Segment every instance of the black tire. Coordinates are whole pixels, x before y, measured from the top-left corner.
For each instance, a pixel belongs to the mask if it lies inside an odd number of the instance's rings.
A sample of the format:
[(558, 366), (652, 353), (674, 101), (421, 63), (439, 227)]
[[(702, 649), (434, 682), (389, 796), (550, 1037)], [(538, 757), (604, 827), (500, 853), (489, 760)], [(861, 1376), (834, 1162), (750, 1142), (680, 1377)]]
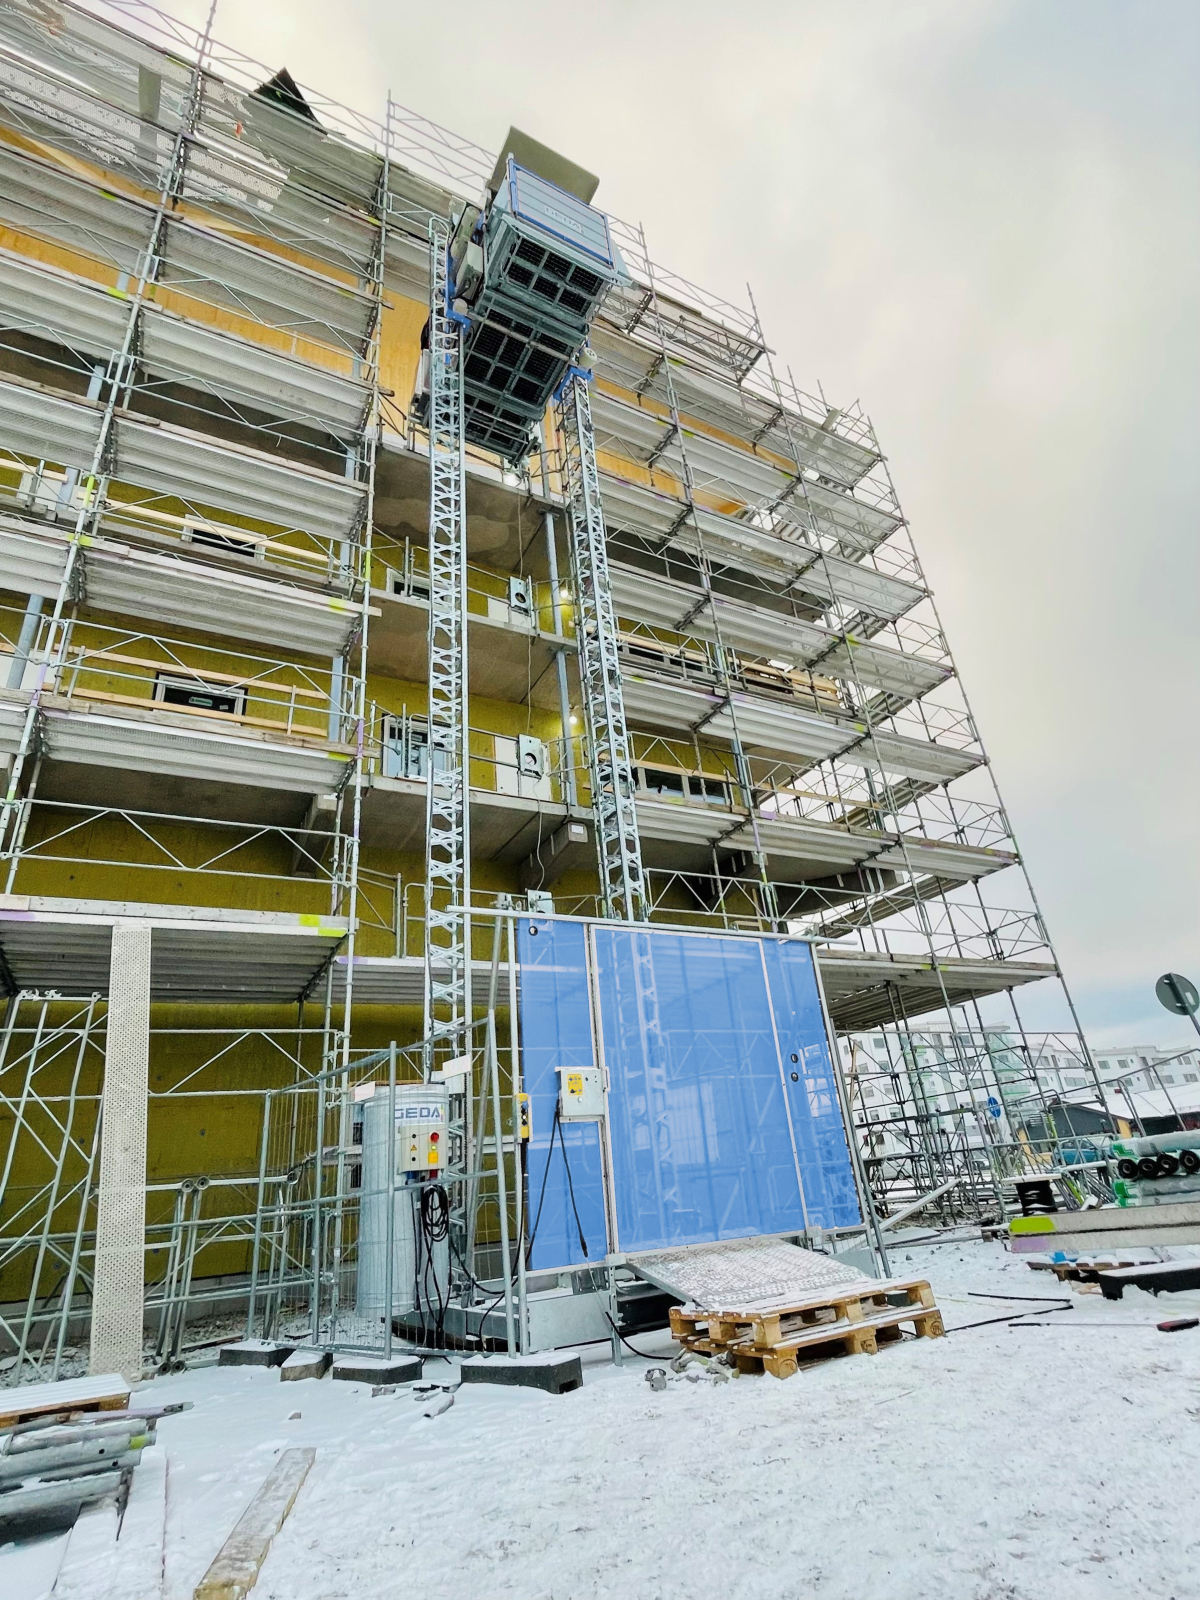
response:
[(1157, 1156), (1144, 1156), (1137, 1161), (1138, 1177), (1146, 1179), (1155, 1179), (1159, 1176), (1158, 1161)]
[(1185, 1174), (1194, 1175), (1200, 1171), (1200, 1153), (1192, 1149), (1180, 1151), (1179, 1156), (1180, 1167)]
[(1138, 1162), (1130, 1158), (1121, 1158), (1117, 1164), (1117, 1172), (1119, 1177), (1126, 1180), (1132, 1180), (1137, 1178), (1139, 1174)]
[(1158, 1172), (1161, 1177), (1173, 1177), (1178, 1173), (1180, 1166), (1180, 1161), (1177, 1155), (1163, 1151), (1157, 1157)]

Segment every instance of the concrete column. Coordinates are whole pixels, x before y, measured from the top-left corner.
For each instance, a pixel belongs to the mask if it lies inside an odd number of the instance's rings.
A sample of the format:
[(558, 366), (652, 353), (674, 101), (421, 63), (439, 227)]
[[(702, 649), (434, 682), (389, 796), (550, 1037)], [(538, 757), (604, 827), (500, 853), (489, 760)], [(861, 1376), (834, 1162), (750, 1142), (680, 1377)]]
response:
[(103, 1095), (96, 1245), (89, 1371), (94, 1374), (120, 1372), (133, 1382), (141, 1378), (144, 1304), (144, 1255), (151, 950), (151, 926), (140, 922), (120, 921), (113, 925)]

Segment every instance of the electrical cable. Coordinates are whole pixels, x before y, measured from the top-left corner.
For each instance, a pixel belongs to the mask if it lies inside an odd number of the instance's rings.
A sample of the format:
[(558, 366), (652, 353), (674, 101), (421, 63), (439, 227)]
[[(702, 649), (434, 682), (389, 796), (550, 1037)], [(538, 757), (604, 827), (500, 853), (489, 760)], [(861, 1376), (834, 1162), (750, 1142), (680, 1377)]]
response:
[(526, 1262), (528, 1267), (540, 1220), (546, 1190), (556, 1134), (562, 1151), (570, 1198), (582, 1253), (586, 1260), (590, 1257), (575, 1198), (568, 1154), (561, 1125), (560, 1104), (556, 1103), (555, 1113), (539, 1197), (538, 1207), (526, 1249)]
[[(1042, 1309), (1025, 1313), (1017, 1312), (945, 1329), (946, 1334), (1003, 1322), (1012, 1324), (1017, 1318), (1039, 1316), (1059, 1312), (1068, 1312), (1076, 1309), (1075, 1302), (1069, 1299), (1050, 1301), (1042, 1305)], [(973, 1297), (1012, 1300), (1035, 1301), (1040, 1297), (987, 1295), (969, 1292)]]
[(670, 1358), (662, 1354), (651, 1355), (638, 1350), (621, 1332), (606, 1311), (603, 1314), (610, 1327), (620, 1341), (633, 1353), (643, 1359), (659, 1362)]
[[(448, 1194), (444, 1186), (438, 1183), (422, 1186), (419, 1205), (421, 1236), (425, 1246), (424, 1288), (429, 1304), (436, 1297), (438, 1307), (435, 1324), (435, 1343), (445, 1343), (445, 1318), (447, 1307), (446, 1292), (439, 1281), (434, 1256), (434, 1245), (448, 1240), (450, 1228), (450, 1207)], [(430, 1294), (429, 1279), (432, 1272), (433, 1295)]]
[(590, 1259), (587, 1245), (574, 1194), (573, 1181), (560, 1117), (556, 1114), (555, 1122), (558, 1132), (560, 1146), (562, 1150), (570, 1198), (582, 1253), (585, 1259)]
[(1058, 1297), (1032, 1296), (994, 1293), (974, 1291), (968, 1291), (968, 1298), (981, 1298), (1005, 1301), (1021, 1301), (1040, 1304), (1069, 1305), (1075, 1303), (1069, 1300), (1060, 1301)]

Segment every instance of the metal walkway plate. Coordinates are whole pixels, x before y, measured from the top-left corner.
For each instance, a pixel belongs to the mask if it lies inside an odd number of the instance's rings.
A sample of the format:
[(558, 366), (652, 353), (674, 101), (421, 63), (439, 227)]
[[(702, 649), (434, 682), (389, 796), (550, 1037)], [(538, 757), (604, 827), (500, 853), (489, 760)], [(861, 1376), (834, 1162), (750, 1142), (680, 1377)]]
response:
[(705, 1246), (696, 1246), (628, 1259), (627, 1264), (637, 1274), (658, 1287), (704, 1309), (739, 1311), (817, 1295), (824, 1289), (861, 1281), (874, 1283), (853, 1267), (781, 1239), (755, 1239)]

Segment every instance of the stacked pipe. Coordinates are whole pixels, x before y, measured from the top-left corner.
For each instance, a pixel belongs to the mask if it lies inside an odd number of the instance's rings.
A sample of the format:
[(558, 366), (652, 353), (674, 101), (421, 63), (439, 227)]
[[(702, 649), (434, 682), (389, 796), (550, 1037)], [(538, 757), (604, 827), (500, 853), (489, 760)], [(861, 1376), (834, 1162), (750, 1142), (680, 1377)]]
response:
[(1116, 1163), (1115, 1195), (1119, 1204), (1125, 1206), (1159, 1205), (1172, 1202), (1200, 1201), (1200, 1129), (1112, 1141), (1111, 1154)]
[(82, 1508), (113, 1495), (121, 1509), (128, 1494), (130, 1480), (145, 1447), (155, 1442), (156, 1423), (165, 1408), (149, 1410), (107, 1411), (89, 1414), (58, 1414), (20, 1423), (0, 1433), (0, 1541), (70, 1526)]

